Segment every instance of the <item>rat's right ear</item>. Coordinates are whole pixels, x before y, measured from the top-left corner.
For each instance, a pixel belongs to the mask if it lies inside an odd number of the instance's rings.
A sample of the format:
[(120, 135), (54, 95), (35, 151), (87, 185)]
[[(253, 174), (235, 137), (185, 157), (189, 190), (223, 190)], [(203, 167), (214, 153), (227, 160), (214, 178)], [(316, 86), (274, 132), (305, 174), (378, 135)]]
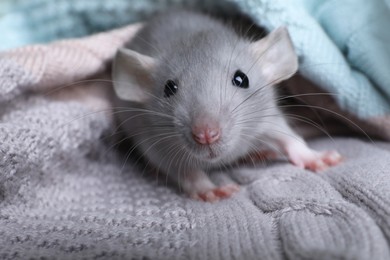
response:
[(148, 90), (151, 86), (152, 82), (151, 74), (156, 62), (153, 58), (125, 48), (118, 49), (118, 51), (114, 59), (113, 66), (113, 83), (116, 94), (120, 99), (130, 101), (142, 103), (151, 97)]
[(261, 63), (262, 69), (262, 73), (268, 83), (276, 84), (292, 76), (298, 69), (298, 58), (295, 52), (294, 47), (286, 27), (279, 27), (264, 38), (251, 44), (251, 47), (256, 56), (259, 57), (256, 62)]

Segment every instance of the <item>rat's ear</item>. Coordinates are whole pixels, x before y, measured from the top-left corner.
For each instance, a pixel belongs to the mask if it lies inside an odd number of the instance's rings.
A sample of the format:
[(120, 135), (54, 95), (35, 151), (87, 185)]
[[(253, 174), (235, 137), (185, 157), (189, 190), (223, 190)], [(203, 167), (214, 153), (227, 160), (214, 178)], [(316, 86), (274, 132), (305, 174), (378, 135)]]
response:
[(292, 76), (298, 69), (298, 59), (296, 54), (287, 29), (286, 27), (279, 27), (264, 38), (251, 44), (251, 48), (260, 61), (257, 62), (261, 63), (262, 71), (263, 76), (265, 77), (268, 83), (276, 84)]
[(150, 97), (148, 89), (151, 87), (152, 81), (152, 71), (155, 65), (155, 61), (153, 58), (125, 48), (122, 48), (118, 50), (113, 63), (113, 83), (116, 94), (120, 99), (130, 101), (142, 103)]

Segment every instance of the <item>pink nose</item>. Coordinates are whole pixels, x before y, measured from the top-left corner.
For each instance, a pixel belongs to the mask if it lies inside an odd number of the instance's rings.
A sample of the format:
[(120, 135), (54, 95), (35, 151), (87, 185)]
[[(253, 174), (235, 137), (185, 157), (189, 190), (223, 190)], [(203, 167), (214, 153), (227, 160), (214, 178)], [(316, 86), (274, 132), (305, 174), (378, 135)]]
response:
[(207, 127), (196, 127), (192, 130), (192, 134), (193, 138), (197, 143), (202, 144), (210, 144), (214, 143), (219, 140), (220, 136), (220, 128), (218, 127), (211, 127), (205, 126)]

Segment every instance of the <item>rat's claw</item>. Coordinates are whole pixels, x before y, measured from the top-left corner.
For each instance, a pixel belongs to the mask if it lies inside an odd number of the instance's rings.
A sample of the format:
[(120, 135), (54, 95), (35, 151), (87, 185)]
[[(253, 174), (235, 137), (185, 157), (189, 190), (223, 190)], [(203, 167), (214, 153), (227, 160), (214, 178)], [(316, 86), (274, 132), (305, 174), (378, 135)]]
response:
[(239, 186), (234, 184), (229, 184), (231, 185), (228, 185), (216, 188), (214, 191), (214, 193), (218, 196), (222, 198), (226, 198), (231, 196), (234, 193), (239, 191)]
[(340, 162), (342, 161), (342, 156), (336, 151), (328, 151), (324, 156), (324, 162), (331, 166), (336, 165)]
[(239, 185), (233, 184), (223, 186), (212, 189), (205, 192), (203, 192), (195, 193), (191, 194), (191, 198), (198, 200), (201, 200), (207, 202), (215, 202), (220, 200), (223, 199), (231, 197), (232, 195), (233, 194), (239, 191)]
[(316, 160), (305, 164), (305, 168), (311, 170), (315, 172), (317, 172), (325, 170), (330, 166), (326, 163), (320, 158), (316, 159)]
[(342, 161), (342, 157), (339, 153), (335, 151), (317, 152), (313, 150), (310, 150), (310, 152), (305, 151), (307, 152), (300, 154), (295, 154), (292, 159), (290, 157), (291, 162), (295, 165), (302, 166), (302, 165), (307, 169), (315, 172), (319, 172), (325, 170), (330, 167), (338, 164)]

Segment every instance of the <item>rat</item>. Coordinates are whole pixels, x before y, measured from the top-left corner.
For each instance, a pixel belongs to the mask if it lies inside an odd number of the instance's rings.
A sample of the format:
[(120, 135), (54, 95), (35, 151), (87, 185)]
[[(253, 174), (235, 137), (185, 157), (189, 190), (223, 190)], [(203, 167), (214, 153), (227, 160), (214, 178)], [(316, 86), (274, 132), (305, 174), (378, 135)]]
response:
[(217, 186), (208, 176), (208, 170), (231, 164), (242, 158), (257, 154), (282, 154), (295, 166), (317, 172), (339, 163), (343, 159), (337, 151), (315, 151), (291, 128), (277, 104), (276, 85), (292, 76), (298, 69), (298, 59), (286, 27), (280, 27), (259, 40), (253, 41), (240, 35), (233, 28), (222, 21), (209, 15), (185, 10), (176, 10), (158, 15), (148, 21), (126, 45), (118, 50), (113, 63), (112, 75), (116, 99), (114, 105), (118, 119), (122, 128), (148, 162), (170, 177), (186, 194), (195, 199), (212, 202), (229, 197), (239, 190), (239, 185), (232, 184)]

